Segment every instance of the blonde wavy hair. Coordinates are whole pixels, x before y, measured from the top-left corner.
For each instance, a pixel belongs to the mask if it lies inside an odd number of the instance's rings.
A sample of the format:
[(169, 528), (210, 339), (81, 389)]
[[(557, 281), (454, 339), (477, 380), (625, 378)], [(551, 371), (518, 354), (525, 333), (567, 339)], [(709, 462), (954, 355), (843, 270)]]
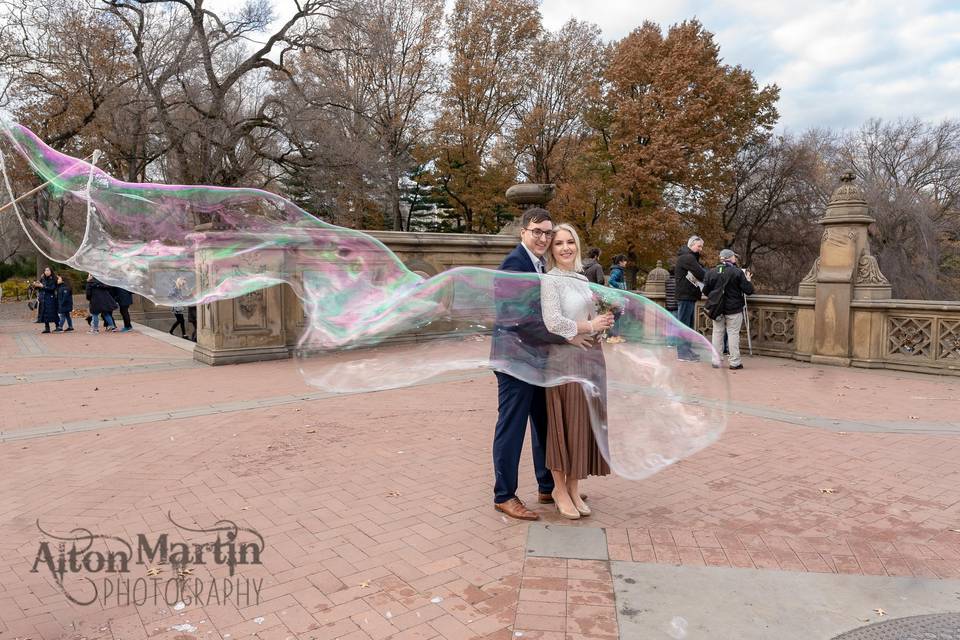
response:
[(547, 265), (547, 270), (554, 268), (556, 263), (553, 257), (553, 243), (556, 239), (557, 235), (560, 231), (566, 231), (570, 233), (575, 241), (576, 251), (574, 266), (575, 271), (579, 273), (583, 271), (582, 259), (581, 258), (582, 250), (579, 236), (575, 228), (571, 225), (567, 223), (563, 223), (553, 227), (554, 235), (546, 255)]

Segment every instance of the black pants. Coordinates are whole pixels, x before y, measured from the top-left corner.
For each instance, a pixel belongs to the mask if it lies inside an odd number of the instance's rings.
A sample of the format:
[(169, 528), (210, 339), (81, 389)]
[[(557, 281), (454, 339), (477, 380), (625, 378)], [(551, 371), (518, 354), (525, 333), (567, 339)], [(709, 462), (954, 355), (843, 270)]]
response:
[(169, 331), (170, 334), (173, 334), (174, 330), (178, 325), (181, 329), (181, 333), (182, 337), (186, 337), (186, 331), (184, 315), (181, 313), (175, 312), (174, 314), (176, 319), (174, 323), (171, 327)]
[(129, 310), (128, 312), (129, 306), (120, 306), (119, 309), (123, 320), (124, 328), (127, 329), (132, 329), (132, 324), (130, 319)]

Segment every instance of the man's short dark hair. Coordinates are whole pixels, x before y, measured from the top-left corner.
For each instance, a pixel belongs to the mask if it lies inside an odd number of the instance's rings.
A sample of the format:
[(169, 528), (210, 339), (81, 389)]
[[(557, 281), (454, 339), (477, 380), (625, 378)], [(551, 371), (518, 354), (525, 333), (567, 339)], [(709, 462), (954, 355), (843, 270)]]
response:
[(596, 259), (600, 257), (601, 251), (599, 248), (593, 247), (595, 248), (591, 248), (588, 252), (588, 257), (592, 259)]
[(546, 209), (538, 207), (533, 207), (524, 211), (521, 220), (521, 228), (527, 228), (532, 223), (534, 224), (546, 221), (554, 222), (550, 214)]
[(618, 254), (613, 257), (613, 264), (618, 264), (623, 261), (627, 261), (627, 256), (623, 254)]

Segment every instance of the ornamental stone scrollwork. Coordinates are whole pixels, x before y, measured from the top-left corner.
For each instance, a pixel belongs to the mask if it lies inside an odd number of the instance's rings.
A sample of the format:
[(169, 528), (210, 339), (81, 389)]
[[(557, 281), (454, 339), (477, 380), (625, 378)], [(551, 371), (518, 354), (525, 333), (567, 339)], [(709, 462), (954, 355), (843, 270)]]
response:
[(260, 289), (240, 297), (237, 302), (237, 306), (242, 316), (249, 320), (252, 319), (257, 310), (264, 304), (264, 291)]
[(818, 257), (805, 277), (801, 280), (801, 284), (816, 284), (817, 278), (819, 272), (820, 264), (820, 257)]
[(869, 254), (865, 253), (860, 256), (858, 263), (857, 277), (856, 284), (881, 285), (889, 285), (888, 279), (884, 276), (880, 270), (876, 257)]

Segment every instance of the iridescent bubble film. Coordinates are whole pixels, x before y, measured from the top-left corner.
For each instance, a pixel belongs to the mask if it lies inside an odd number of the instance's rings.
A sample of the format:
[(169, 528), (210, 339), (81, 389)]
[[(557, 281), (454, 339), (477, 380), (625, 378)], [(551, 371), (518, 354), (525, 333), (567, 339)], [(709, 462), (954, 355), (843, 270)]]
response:
[[(593, 295), (618, 309), (617, 332), (625, 341), (594, 347), (588, 358), (572, 357), (578, 347), (542, 343), (541, 278), (557, 278), (461, 266), (426, 279), (410, 271), (384, 244), (364, 233), (327, 224), (278, 195), (254, 189), (128, 183), (115, 179), (96, 166), (96, 157), (81, 160), (52, 150), (22, 125), (2, 123), (0, 160), (5, 190), (0, 215), (16, 215), (30, 239), (43, 255), (143, 296), (160, 305), (177, 306), (202, 304), (243, 295), (268, 286), (287, 284), (302, 302), (306, 323), (296, 351), (298, 363), (306, 381), (317, 388), (340, 393), (368, 392), (460, 377), (491, 368), (540, 386), (577, 383), (587, 396), (594, 432), (601, 450), (616, 474), (640, 479), (704, 448), (718, 438), (726, 424), (728, 388), (724, 371), (710, 368), (715, 355), (706, 339), (682, 325), (662, 307), (638, 295), (592, 284)], [(687, 342), (700, 362), (678, 361), (676, 343)]]

